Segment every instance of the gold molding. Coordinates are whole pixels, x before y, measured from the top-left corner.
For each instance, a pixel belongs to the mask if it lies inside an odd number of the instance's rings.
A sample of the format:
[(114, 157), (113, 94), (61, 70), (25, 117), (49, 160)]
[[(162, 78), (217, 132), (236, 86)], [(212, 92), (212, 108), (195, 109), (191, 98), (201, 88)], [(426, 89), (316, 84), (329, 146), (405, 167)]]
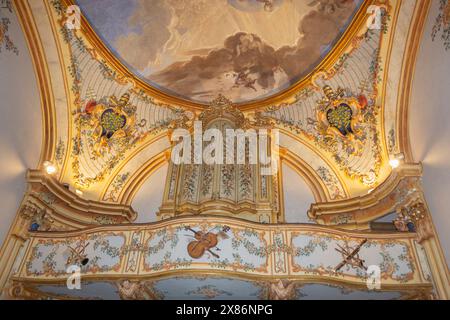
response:
[[(412, 178), (419, 178), (422, 174), (422, 166), (419, 164), (405, 164), (393, 171), (389, 177), (378, 187), (366, 195), (340, 201), (328, 203), (317, 203), (312, 205), (309, 214), (310, 217), (328, 225), (335, 225), (338, 223), (332, 222), (334, 218), (338, 218), (344, 216), (351, 216), (351, 222), (345, 224), (345, 226), (341, 225), (339, 227), (362, 229), (368, 229), (368, 223), (389, 213), (395, 206), (397, 199), (393, 198), (392, 194), (400, 183), (405, 179)], [(384, 200), (388, 203), (383, 203)]]
[(63, 186), (55, 179), (38, 170), (29, 170), (27, 176), (27, 180), (29, 184), (37, 184), (46, 188), (52, 195), (56, 197), (55, 201), (58, 201), (58, 206), (66, 207), (67, 219), (76, 221), (85, 226), (92, 225), (92, 218), (96, 216), (107, 216), (116, 218), (123, 223), (131, 222), (136, 218), (137, 214), (130, 206), (122, 205), (86, 200), (80, 197)]
[(409, 110), (416, 65), (421, 41), (423, 37), (424, 30), (431, 4), (431, 0), (418, 0), (416, 11), (417, 15), (415, 22), (409, 31), (407, 46), (405, 50), (406, 57), (403, 58), (402, 73), (399, 82), (399, 96), (397, 104), (398, 108), (398, 121), (396, 129), (397, 133), (400, 152), (404, 153), (407, 162), (414, 162), (411, 146), (409, 131)]
[[(12, 279), (16, 280), (36, 282), (56, 282), (66, 280), (66, 275), (49, 273), (35, 275), (27, 271), (27, 263), (35, 258), (33, 251), (38, 243), (45, 243), (49, 240), (53, 243), (63, 243), (70, 238), (74, 241), (87, 238), (101, 234), (121, 236), (125, 238), (124, 248), (128, 248), (132, 237), (135, 232), (141, 232), (140, 244), (136, 249), (140, 257), (135, 257), (135, 269), (130, 272), (127, 268), (127, 263), (134, 251), (127, 249), (116, 264), (117, 268), (98, 274), (95, 270), (84, 273), (83, 280), (96, 280), (118, 279), (126, 277), (133, 278), (151, 278), (164, 275), (176, 274), (181, 275), (198, 272), (222, 275), (240, 275), (244, 277), (251, 276), (268, 279), (277, 279), (282, 278), (306, 280), (315, 279), (324, 281), (333, 280), (356, 284), (366, 284), (366, 278), (354, 273), (335, 274), (324, 271), (318, 266), (315, 274), (294, 270), (292, 261), (284, 271), (278, 271), (274, 268), (276, 249), (270, 249), (261, 264), (262, 269), (257, 269), (252, 272), (243, 268), (228, 267), (224, 270), (216, 267), (209, 262), (194, 261), (189, 266), (180, 269), (171, 267), (167, 269), (147, 269), (142, 257), (148, 251), (139, 249), (146, 243), (160, 230), (174, 230), (189, 225), (202, 225), (206, 228), (211, 225), (224, 225), (229, 226), (236, 231), (255, 230), (259, 239), (269, 248), (273, 248), (272, 236), (283, 232), (286, 236), (282, 246), (287, 245), (288, 255), (282, 259), (289, 262), (295, 251), (288, 251), (296, 248), (291, 241), (298, 235), (309, 236), (311, 235), (334, 239), (334, 241), (358, 241), (362, 239), (368, 239), (381, 245), (394, 242), (407, 247), (409, 261), (415, 266), (410, 271), (409, 281), (405, 285), (423, 285), (430, 286), (430, 282), (419, 275), (420, 268), (415, 268), (420, 262), (415, 255), (411, 253), (418, 235), (414, 233), (391, 232), (382, 234), (370, 232), (345, 231), (316, 225), (292, 224), (261, 224), (235, 218), (210, 216), (202, 216), (200, 221), (198, 217), (179, 217), (158, 222), (136, 225), (116, 225), (92, 227), (87, 229), (62, 232), (49, 232), (30, 233), (31, 240), (27, 245), (27, 250), (17, 272)], [(404, 285), (403, 280), (387, 274), (384, 278), (383, 285)]]
[(32, 60), (38, 87), (40, 94), (42, 117), (42, 148), (38, 167), (42, 168), (44, 162), (53, 160), (55, 152), (57, 132), (56, 115), (51, 78), (45, 55), (45, 51), (36, 26), (32, 13), (26, 0), (18, 0), (13, 2), (14, 7), (18, 17), (19, 22), (25, 35), (26, 40)]
[[(312, 142), (305, 138), (301, 135), (296, 135), (288, 130), (283, 128), (279, 128), (280, 132), (288, 137), (292, 139), (311, 151), (314, 155), (324, 162), (328, 168), (332, 171), (338, 180), (344, 192), (347, 197), (351, 197), (348, 184), (347, 183), (350, 179), (346, 177), (344, 172), (338, 168), (334, 161), (327, 155), (328, 152), (319, 147), (316, 147)], [(286, 149), (286, 147), (283, 148)]]

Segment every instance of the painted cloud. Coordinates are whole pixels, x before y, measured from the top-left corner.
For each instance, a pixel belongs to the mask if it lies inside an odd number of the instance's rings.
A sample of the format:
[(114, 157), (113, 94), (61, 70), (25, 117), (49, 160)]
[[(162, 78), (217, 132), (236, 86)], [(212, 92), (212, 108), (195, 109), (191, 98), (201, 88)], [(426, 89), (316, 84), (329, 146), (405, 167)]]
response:
[(259, 99), (275, 94), (299, 80), (316, 66), (339, 38), (354, 15), (361, 1), (353, 0), (95, 0), (78, 0), (85, 14), (109, 46), (138, 74), (159, 88), (186, 99), (209, 103), (219, 92), (236, 102), (242, 102)]

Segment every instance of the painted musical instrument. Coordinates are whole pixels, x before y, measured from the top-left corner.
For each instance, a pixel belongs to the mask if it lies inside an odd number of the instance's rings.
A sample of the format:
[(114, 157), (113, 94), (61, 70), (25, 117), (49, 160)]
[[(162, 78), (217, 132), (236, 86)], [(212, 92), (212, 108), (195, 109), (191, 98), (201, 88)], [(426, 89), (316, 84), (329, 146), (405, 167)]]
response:
[[(219, 240), (218, 234), (210, 232), (197, 231), (193, 230), (190, 226), (186, 226), (184, 230), (190, 231), (194, 233), (195, 240), (189, 243), (187, 249), (190, 256), (195, 259), (200, 259), (207, 251), (216, 258), (220, 258), (221, 257), (210, 249), (217, 247)], [(228, 227), (224, 227), (223, 230), (224, 233), (228, 232), (231, 229)]]

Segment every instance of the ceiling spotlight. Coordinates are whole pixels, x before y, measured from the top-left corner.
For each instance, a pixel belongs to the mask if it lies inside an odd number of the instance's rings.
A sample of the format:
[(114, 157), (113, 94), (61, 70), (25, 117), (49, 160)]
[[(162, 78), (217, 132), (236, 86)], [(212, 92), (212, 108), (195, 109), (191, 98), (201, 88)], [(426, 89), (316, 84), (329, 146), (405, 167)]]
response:
[(389, 163), (392, 168), (395, 169), (399, 167), (401, 163), (405, 158), (404, 154), (402, 153), (398, 153), (400, 154), (396, 154), (393, 158), (390, 159)]
[(394, 169), (399, 167), (400, 165), (400, 160), (398, 159), (391, 159), (389, 162), (390, 166)]
[(55, 165), (53, 165), (53, 163), (49, 161), (45, 161), (47, 162), (44, 162), (44, 167), (47, 173), (47, 174), (52, 175), (56, 173), (57, 171), (57, 169)]

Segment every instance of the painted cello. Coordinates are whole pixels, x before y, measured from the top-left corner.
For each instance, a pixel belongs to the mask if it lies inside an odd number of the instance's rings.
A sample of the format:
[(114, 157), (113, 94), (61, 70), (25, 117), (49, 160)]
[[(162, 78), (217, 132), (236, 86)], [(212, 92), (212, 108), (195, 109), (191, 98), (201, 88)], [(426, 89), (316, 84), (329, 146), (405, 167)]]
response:
[[(204, 255), (206, 251), (216, 258), (220, 258), (221, 257), (210, 249), (217, 247), (219, 240), (219, 235), (211, 232), (195, 231), (190, 226), (186, 226), (185, 230), (193, 232), (195, 240), (189, 243), (187, 249), (190, 256), (195, 259), (200, 259)], [(225, 226), (220, 234), (223, 235), (231, 229), (229, 227)]]

